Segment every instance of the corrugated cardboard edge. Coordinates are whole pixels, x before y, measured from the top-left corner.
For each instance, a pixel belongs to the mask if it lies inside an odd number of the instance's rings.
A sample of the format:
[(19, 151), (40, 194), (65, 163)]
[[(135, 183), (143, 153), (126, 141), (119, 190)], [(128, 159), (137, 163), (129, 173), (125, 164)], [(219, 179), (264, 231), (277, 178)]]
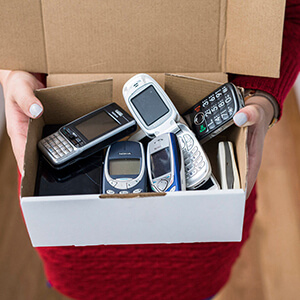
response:
[[(74, 108), (75, 105), (80, 106), (76, 111), (75, 115), (71, 116), (69, 120), (64, 120), (64, 122), (69, 122), (91, 111), (100, 107), (95, 102), (92, 107), (90, 102), (89, 104), (89, 99), (99, 99), (99, 103), (101, 104), (101, 101), (106, 104), (111, 102), (112, 98), (112, 79), (106, 79), (102, 80), (96, 80), (88, 82), (84, 82), (79, 84), (70, 84), (62, 86), (55, 87), (51, 87), (44, 89), (40, 89), (35, 91), (35, 95), (41, 100), (44, 106), (44, 117), (46, 123), (60, 124), (59, 118), (64, 118), (66, 109), (69, 111), (70, 105)], [(69, 103), (63, 101), (66, 96), (64, 95), (68, 95), (73, 101)], [(52, 117), (50, 122), (47, 112), (47, 110), (51, 110), (52, 114), (55, 119)], [(53, 106), (52, 99), (55, 101), (59, 101), (60, 106), (58, 107)], [(84, 104), (81, 102), (84, 101)]]
[(167, 194), (164, 192), (158, 192), (160, 193), (154, 192), (146, 192), (142, 193), (138, 193), (122, 194), (112, 194), (114, 195), (106, 194), (101, 194), (99, 197), (99, 198), (104, 199), (109, 199), (118, 198), (125, 199), (130, 198), (128, 199), (134, 198), (138, 198), (151, 197), (155, 196), (156, 197), (164, 196)]

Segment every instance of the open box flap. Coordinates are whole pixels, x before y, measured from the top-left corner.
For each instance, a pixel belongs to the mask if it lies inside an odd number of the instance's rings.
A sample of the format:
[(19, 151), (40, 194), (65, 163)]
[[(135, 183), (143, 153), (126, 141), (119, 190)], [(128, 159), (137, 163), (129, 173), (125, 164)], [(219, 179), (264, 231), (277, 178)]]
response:
[(25, 1), (15, 0), (10, 1), (1, 1), (0, 18), (0, 69), (17, 70), (22, 70), (46, 73), (48, 72), (44, 39), (44, 32), (40, 0)]
[(231, 73), (255, 75), (275, 77), (279, 77), (282, 38), (285, 4), (285, 0), (268, 0), (264, 1), (258, 0), (245, 1), (233, 0), (229, 0), (227, 8), (227, 29), (225, 47), (226, 51), (224, 65), (225, 71)]
[[(77, 83), (96, 80), (103, 80), (109, 78), (113, 78), (113, 97), (114, 101), (118, 103), (123, 109), (128, 110), (127, 106), (124, 100), (122, 93), (122, 89), (125, 82), (135, 75), (135, 73), (128, 73), (106, 74), (91, 73), (87, 74), (82, 73), (78, 74), (51, 74), (47, 76), (47, 86), (50, 87), (64, 85), (72, 83)], [(228, 81), (227, 75), (224, 73), (185, 73), (181, 75), (209, 80), (218, 81), (216, 82), (224, 83)], [(152, 77), (164, 88), (165, 84), (165, 73), (147, 73)]]
[(0, 48), (0, 67), (8, 69), (21, 69), (34, 72), (57, 73), (135, 73), (139, 72), (154, 73), (235, 72), (252, 75), (278, 76), (280, 56), (282, 28), (284, 11), (284, 0), (267, 0), (262, 3), (258, 0), (245, 2), (220, 0), (205, 1), (193, 0), (146, 1), (138, 0), (121, 1), (117, 0), (90, 1), (68, 0), (63, 1), (53, 0), (38, 0), (27, 2), (15, 0), (4, 2), (0, 12), (0, 18), (5, 26), (0, 26), (0, 39), (4, 45)]

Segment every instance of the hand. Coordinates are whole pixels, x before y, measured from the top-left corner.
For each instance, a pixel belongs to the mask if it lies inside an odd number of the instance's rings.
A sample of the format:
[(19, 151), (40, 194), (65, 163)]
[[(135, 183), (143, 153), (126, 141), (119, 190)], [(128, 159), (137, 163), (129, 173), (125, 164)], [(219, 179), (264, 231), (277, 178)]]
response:
[(256, 181), (256, 180), (261, 163), (262, 155), (263, 151), (263, 147), (265, 136), (268, 130), (268, 127), (273, 117), (274, 113), (274, 109), (271, 103), (266, 98), (259, 96), (254, 96), (246, 101), (246, 106), (237, 113), (234, 117), (234, 121), (236, 125), (241, 127), (248, 126), (248, 136), (247, 140), (248, 150), (248, 167), (247, 190), (247, 199)]
[(35, 76), (29, 73), (21, 71), (1, 71), (1, 84), (2, 82), (5, 101), (6, 125), (8, 134), (11, 140), (12, 148), (20, 171), (23, 170), (24, 157), (28, 126), (29, 118), (37, 118), (41, 116), (43, 112), (43, 107), (41, 103), (34, 95), (34, 90), (45, 87)]

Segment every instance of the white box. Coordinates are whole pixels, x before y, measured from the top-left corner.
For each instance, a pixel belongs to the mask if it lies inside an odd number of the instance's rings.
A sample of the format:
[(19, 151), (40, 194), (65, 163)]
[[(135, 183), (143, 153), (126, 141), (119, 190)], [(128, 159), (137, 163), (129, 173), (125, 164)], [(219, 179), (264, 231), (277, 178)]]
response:
[[(247, 130), (238, 128), (234, 125), (212, 140), (205, 144), (204, 148), (210, 159), (214, 174), (217, 172), (216, 163), (217, 141), (225, 139), (231, 140), (236, 146), (236, 154), (242, 188), (237, 190), (201, 191), (191, 191), (168, 193), (144, 193), (140, 195), (131, 194), (122, 196), (98, 195), (52, 196), (44, 197), (34, 196), (34, 189), (38, 158), (37, 143), (41, 137), (42, 129), (45, 124), (65, 123), (112, 101), (112, 90), (122, 86), (126, 76), (120, 81), (104, 80), (54, 87), (36, 91), (36, 95), (43, 103), (45, 110), (43, 117), (30, 122), (25, 157), (25, 165), (21, 190), (21, 204), (27, 228), (33, 245), (38, 246), (53, 246), (74, 245), (78, 246), (108, 244), (184, 243), (191, 242), (211, 242), (240, 241), (242, 237), (245, 201), (247, 159), (246, 140)], [(181, 113), (205, 96), (218, 87), (221, 83), (168, 74), (164, 79), (166, 91), (179, 111)], [(126, 109), (125, 101), (115, 96), (114, 101)]]

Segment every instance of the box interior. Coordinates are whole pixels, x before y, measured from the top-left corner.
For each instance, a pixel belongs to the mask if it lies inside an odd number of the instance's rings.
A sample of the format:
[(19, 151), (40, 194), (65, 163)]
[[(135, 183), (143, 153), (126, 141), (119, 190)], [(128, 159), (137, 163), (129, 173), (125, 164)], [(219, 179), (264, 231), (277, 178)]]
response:
[[(30, 120), (25, 157), (24, 175), (22, 182), (21, 193), (21, 197), (29, 197), (34, 195), (34, 190), (38, 159), (38, 155), (37, 144), (42, 135), (42, 129), (45, 124), (61, 124), (70, 122), (70, 121), (113, 101), (117, 102), (122, 107), (129, 112), (123, 99), (113, 99), (112, 94), (114, 81), (110, 79), (95, 81), (49, 88), (36, 91), (36, 95), (43, 103), (45, 110), (43, 115), (40, 119)], [(221, 85), (221, 83), (171, 74), (167, 74), (164, 79), (166, 92), (170, 97), (180, 113), (184, 111)], [(229, 140), (233, 142), (236, 147), (236, 153), (242, 187), (243, 191), (246, 189), (247, 155), (245, 151), (246, 147), (246, 130), (237, 127), (233, 125), (223, 133), (205, 144), (204, 148), (211, 161), (214, 174), (218, 177), (218, 173), (216, 163), (217, 142), (221, 139)]]
[(190, 0), (146, 1), (139, 0), (121, 1), (115, 0), (91, 1), (69, 0), (62, 1), (54, 0), (35, 0), (28, 2), (14, 0), (3, 3), (0, 12), (0, 18), (6, 26), (0, 27), (0, 39), (2, 43), (0, 50), (0, 66), (6, 69), (15, 69), (52, 74), (71, 73), (166, 73), (230, 72), (235, 73), (275, 77), (279, 76), (281, 45), (285, 0), (248, 1), (227, 0)]

